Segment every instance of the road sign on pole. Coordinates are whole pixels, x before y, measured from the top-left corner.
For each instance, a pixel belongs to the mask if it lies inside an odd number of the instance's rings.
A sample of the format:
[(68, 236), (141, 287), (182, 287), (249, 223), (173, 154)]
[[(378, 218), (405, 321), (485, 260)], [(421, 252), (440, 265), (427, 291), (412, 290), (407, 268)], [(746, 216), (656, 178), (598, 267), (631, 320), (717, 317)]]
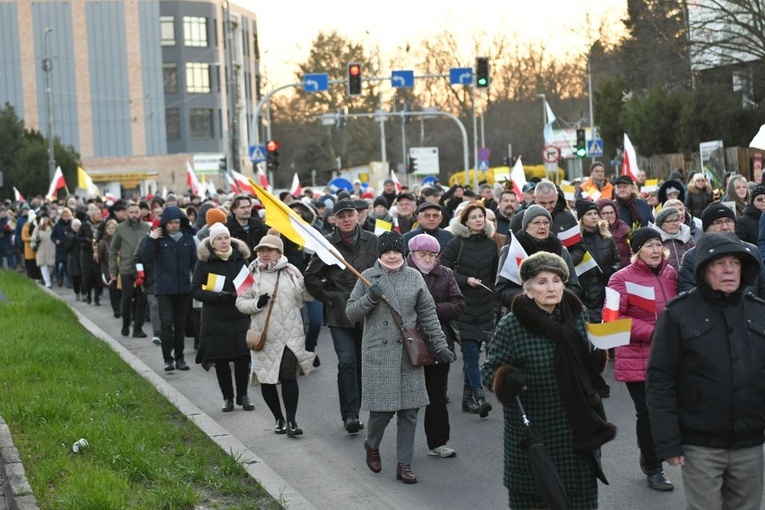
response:
[(489, 169), (489, 165), (488, 160), (479, 160), (478, 163), (478, 170), (481, 171), (485, 171)]
[(490, 152), (488, 148), (484, 147), (480, 147), (477, 152), (478, 160), (481, 161), (488, 161), (490, 156)]
[(603, 147), (603, 143), (602, 139), (595, 139), (587, 141), (587, 155), (593, 157), (602, 157), (604, 154)]
[(264, 145), (254, 145), (249, 147), (250, 160), (254, 163), (264, 162), (266, 159), (265, 154), (266, 150)]
[(468, 67), (469, 68), (450, 68), (449, 72), (450, 84), (453, 85), (472, 85), (473, 81), (473, 69)]
[(397, 88), (410, 88), (414, 86), (414, 71), (410, 70), (395, 70), (391, 72), (391, 83), (392, 87)]
[(548, 163), (555, 163), (559, 160), (561, 153), (559, 148), (555, 146), (549, 145), (543, 148), (542, 153), (543, 160)]
[(305, 92), (322, 92), (328, 90), (329, 83), (328, 74), (324, 73), (313, 73), (304, 75), (303, 82), (303, 87)]

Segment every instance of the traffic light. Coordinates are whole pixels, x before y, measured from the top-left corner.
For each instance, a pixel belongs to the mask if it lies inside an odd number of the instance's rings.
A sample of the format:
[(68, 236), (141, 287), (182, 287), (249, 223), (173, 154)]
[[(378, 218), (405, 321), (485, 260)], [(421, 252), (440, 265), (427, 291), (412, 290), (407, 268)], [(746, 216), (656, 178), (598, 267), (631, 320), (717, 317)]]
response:
[(227, 159), (228, 158), (224, 157), (219, 160), (219, 172), (223, 174), (227, 173)]
[(350, 63), (347, 67), (348, 93), (349, 96), (358, 96), (362, 94), (362, 67), (360, 63)]
[(276, 171), (279, 166), (279, 151), (278, 153), (279, 146), (278, 142), (274, 140), (270, 140), (266, 145), (266, 157), (267, 167), (268, 171)]
[(587, 149), (586, 142), (585, 129), (579, 128), (576, 132), (576, 156), (579, 158), (583, 158), (587, 156)]
[(489, 59), (486, 57), (476, 57), (475, 65), (476, 79), (476, 84), (477, 88), (487, 88), (490, 82), (490, 78)]
[(409, 156), (408, 159), (408, 163), (406, 169), (407, 173), (413, 173), (416, 171), (417, 167), (416, 158)]

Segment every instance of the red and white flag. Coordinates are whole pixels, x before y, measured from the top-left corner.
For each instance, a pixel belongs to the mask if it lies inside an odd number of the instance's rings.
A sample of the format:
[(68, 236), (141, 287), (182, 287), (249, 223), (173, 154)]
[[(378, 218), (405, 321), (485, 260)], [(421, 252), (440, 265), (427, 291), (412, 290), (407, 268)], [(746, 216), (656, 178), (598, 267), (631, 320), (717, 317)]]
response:
[(397, 216), (393, 218), (393, 230), (396, 232), (401, 233), (401, 231), (399, 223)]
[(245, 291), (255, 283), (255, 279), (248, 269), (246, 265), (241, 267), (242, 268), (238, 274), (234, 279), (233, 282), (236, 289), (237, 296), (241, 296)]
[(23, 202), (27, 201), (25, 199), (14, 185), (13, 189), (16, 203), (17, 202)]
[(521, 263), (528, 255), (512, 232), (510, 231), (511, 242), (508, 246), (507, 255), (500, 272), (499, 275), (519, 285), (522, 285), (519, 269)]
[(564, 231), (557, 234), (558, 238), (564, 246), (568, 248), (582, 241), (581, 234), (580, 225), (576, 224), (568, 229)]
[(230, 188), (233, 192), (233, 193), (237, 194), (241, 193), (241, 191), (239, 187), (238, 187), (236, 183), (228, 173), (225, 174), (225, 175), (227, 183), (229, 184)]
[(605, 302), (602, 314), (602, 322), (611, 322), (617, 320), (619, 315), (620, 295), (615, 289), (608, 287), (605, 288), (606, 293)]
[(510, 178), (513, 184), (513, 188), (519, 200), (522, 199), (522, 190), (523, 186), (527, 183), (520, 155), (516, 161), (510, 173)]
[(290, 187), (289, 192), (294, 198), (298, 198), (303, 194), (302, 187), (300, 183), (299, 178), (296, 172), (293, 177), (292, 183)]
[(655, 314), (656, 310), (655, 288), (641, 285), (630, 282), (626, 282), (626, 288), (629, 303), (644, 309)]
[(187, 185), (191, 190), (194, 195), (202, 195), (202, 186), (189, 162), (187, 160), (186, 164), (187, 168)]
[(247, 194), (253, 196), (256, 194), (254, 189), (250, 183), (248, 178), (242, 174), (231, 169), (231, 174), (232, 174), (236, 184), (243, 194)]
[(266, 173), (259, 167), (257, 171), (256, 178), (257, 182), (267, 191), (271, 192), (272, 188), (268, 180)]
[(61, 168), (57, 167), (52, 180), (50, 184), (49, 190), (45, 198), (52, 201), (58, 200), (56, 194), (59, 189), (66, 188), (66, 184)]
[(636, 153), (633, 146), (626, 133), (624, 135), (624, 150), (622, 170), (621, 175), (626, 175), (630, 177), (634, 180), (636, 179), (638, 169)]
[(402, 191), (403, 187), (397, 178), (394, 171), (391, 169), (390, 173), (390, 177), (394, 182), (396, 189), (396, 190), (399, 194)]

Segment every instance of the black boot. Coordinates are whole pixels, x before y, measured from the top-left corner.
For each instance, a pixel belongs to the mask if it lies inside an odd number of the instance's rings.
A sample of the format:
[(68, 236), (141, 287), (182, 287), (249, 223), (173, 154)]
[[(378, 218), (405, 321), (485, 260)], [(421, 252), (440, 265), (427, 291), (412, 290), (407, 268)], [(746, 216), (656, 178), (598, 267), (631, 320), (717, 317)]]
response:
[(478, 408), (479, 417), (483, 418), (487, 417), (492, 408), (491, 404), (487, 402), (482, 388), (473, 388), (473, 396)]
[(463, 390), (462, 411), (467, 412), (474, 414), (478, 414), (479, 410), (478, 406), (474, 398), (472, 389), (468, 386), (464, 386)]

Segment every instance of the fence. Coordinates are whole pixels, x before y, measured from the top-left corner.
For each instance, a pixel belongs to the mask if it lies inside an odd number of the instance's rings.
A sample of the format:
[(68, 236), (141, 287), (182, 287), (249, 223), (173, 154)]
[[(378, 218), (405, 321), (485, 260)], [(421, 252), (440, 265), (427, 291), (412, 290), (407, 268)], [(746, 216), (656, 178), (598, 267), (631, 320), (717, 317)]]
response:
[[(662, 154), (649, 157), (638, 156), (638, 167), (645, 171), (649, 179), (656, 178), (664, 181), (673, 170), (681, 169), (686, 179), (693, 173), (698, 172), (701, 167), (700, 153), (694, 152), (689, 155), (679, 154)], [(759, 154), (760, 165), (759, 171), (763, 170), (761, 165), (763, 154), (762, 150), (742, 147), (725, 148), (725, 169), (745, 176), (749, 180), (756, 180), (755, 171), (755, 155)]]

